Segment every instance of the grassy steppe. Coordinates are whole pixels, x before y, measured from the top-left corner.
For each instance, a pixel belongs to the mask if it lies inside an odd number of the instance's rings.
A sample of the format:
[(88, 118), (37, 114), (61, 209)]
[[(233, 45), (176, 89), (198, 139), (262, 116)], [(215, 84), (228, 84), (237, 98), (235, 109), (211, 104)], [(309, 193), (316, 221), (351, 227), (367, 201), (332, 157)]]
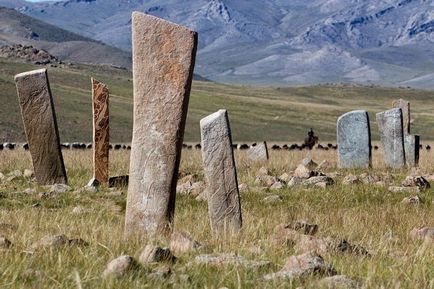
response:
[[(175, 218), (175, 231), (187, 231), (197, 240), (207, 245), (208, 250), (178, 255), (179, 261), (172, 267), (173, 275), (168, 279), (151, 278), (147, 273), (159, 265), (153, 265), (118, 279), (102, 279), (101, 274), (107, 262), (124, 253), (138, 257), (147, 240), (123, 239), (126, 188), (122, 189), (123, 196), (109, 196), (105, 187), (96, 193), (66, 193), (50, 198), (39, 198), (38, 192), (45, 192), (43, 188), (24, 178), (18, 178), (11, 182), (0, 182), (0, 222), (17, 226), (16, 231), (2, 227), (0, 233), (12, 241), (13, 248), (0, 251), (0, 288), (221, 288), (295, 288), (302, 285), (306, 288), (318, 288), (316, 284), (318, 277), (308, 277), (304, 280), (263, 282), (258, 279), (265, 274), (279, 270), (289, 256), (297, 253), (294, 248), (272, 244), (273, 230), (277, 225), (298, 219), (305, 219), (319, 225), (319, 236), (347, 239), (351, 243), (361, 245), (371, 252), (372, 258), (334, 252), (323, 255), (340, 273), (361, 281), (366, 288), (432, 288), (434, 283), (434, 244), (411, 240), (407, 235), (414, 226), (434, 225), (433, 188), (420, 194), (424, 202), (420, 205), (405, 205), (400, 202), (407, 194), (387, 192), (387, 187), (368, 185), (343, 186), (341, 181), (347, 172), (341, 171), (341, 177), (335, 178), (336, 184), (326, 189), (314, 188), (285, 188), (273, 192), (254, 189), (254, 179), (259, 166), (246, 164), (243, 152), (237, 152), (236, 157), (240, 183), (247, 183), (251, 189), (241, 195), (244, 227), (240, 235), (225, 241), (212, 240), (208, 219), (206, 202), (197, 201), (191, 196), (177, 195)], [(238, 266), (209, 267), (190, 263), (195, 256), (203, 252), (220, 253), (237, 253), (251, 260), (268, 260), (274, 262), (270, 269), (256, 270)], [(86, 183), (91, 176), (91, 151), (64, 151), (65, 159), (71, 186), (77, 190)], [(30, 255), (23, 252), (33, 243), (47, 234), (64, 234), (71, 238), (81, 237), (90, 244), (86, 247), (68, 247), (42, 250)], [(294, 169), (307, 152), (273, 152), (268, 167), (275, 176)], [(31, 164), (28, 152), (20, 151), (2, 151), (0, 155), (0, 168), (5, 174), (12, 170), (30, 168)], [(181, 174), (202, 174), (200, 151), (185, 150), (182, 157)], [(366, 171), (373, 174), (391, 173), (391, 184), (399, 184), (408, 173), (407, 169), (391, 172), (381, 165), (381, 151), (374, 151), (374, 169)], [(128, 173), (128, 151), (111, 152), (111, 175)], [(334, 151), (312, 151), (311, 156), (318, 162), (325, 159), (336, 165), (336, 155)], [(423, 149), (421, 159), (421, 170), (430, 174), (434, 173), (431, 154)], [(272, 193), (284, 197), (281, 203), (264, 204), (261, 200)], [(72, 209), (78, 205), (94, 210), (84, 214), (73, 214)], [(44, 277), (26, 276), (26, 269), (41, 270)], [(29, 194), (23, 193), (26, 188), (34, 188), (37, 192)], [(167, 241), (161, 239), (161, 245), (167, 245)], [(362, 173), (366, 170), (357, 170), (352, 173)], [(328, 172), (337, 170), (331, 167)]]
[[(228, 108), (234, 141), (256, 141), (260, 140), (279, 141), (301, 141), (305, 136), (308, 129), (312, 127), (323, 141), (335, 140), (335, 128), (336, 120), (341, 114), (356, 109), (366, 109), (370, 113), (372, 133), (375, 140), (378, 136), (374, 113), (390, 108), (393, 99), (402, 98), (411, 101), (413, 123), (412, 132), (422, 135), (422, 139), (434, 140), (434, 109), (433, 92), (424, 90), (373, 87), (332, 86), (291, 87), (285, 88), (226, 85), (207, 82), (195, 81), (193, 85), (185, 135), (185, 141), (199, 141), (199, 119), (221, 108)], [(130, 72), (113, 68), (97, 66), (80, 65), (73, 68), (49, 68), (49, 77), (55, 101), (61, 137), (61, 141), (92, 141), (90, 76), (108, 84), (111, 94), (110, 102), (111, 124), (111, 142), (129, 142), (131, 138), (132, 116), (132, 76)], [(0, 58), (0, 141), (25, 141), (13, 77), (17, 73), (41, 67)]]

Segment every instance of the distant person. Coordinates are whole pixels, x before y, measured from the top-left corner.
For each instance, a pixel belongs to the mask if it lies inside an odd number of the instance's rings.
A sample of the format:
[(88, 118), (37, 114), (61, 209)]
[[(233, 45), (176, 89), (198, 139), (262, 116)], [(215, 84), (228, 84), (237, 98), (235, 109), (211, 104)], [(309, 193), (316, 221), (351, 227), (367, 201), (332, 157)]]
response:
[(314, 146), (318, 141), (318, 137), (314, 135), (314, 132), (312, 128), (311, 127), (307, 134), (307, 136), (304, 141), (304, 146), (310, 148), (308, 149), (312, 149)]

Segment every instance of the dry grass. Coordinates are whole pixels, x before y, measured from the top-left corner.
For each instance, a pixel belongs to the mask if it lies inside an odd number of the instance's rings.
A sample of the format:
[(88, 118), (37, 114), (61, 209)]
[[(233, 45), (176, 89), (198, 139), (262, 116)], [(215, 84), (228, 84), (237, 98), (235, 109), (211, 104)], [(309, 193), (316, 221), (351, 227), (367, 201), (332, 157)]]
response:
[[(36, 188), (39, 193), (45, 190), (33, 182), (20, 178), (11, 182), (0, 183), (0, 222), (18, 225), (17, 230), (4, 229), (0, 232), (12, 241), (14, 245), (11, 249), (0, 251), (0, 288), (219, 288), (225, 286), (229, 288), (295, 288), (301, 285), (315, 289), (316, 276), (304, 280), (264, 282), (258, 280), (262, 275), (279, 269), (287, 257), (295, 254), (294, 249), (272, 245), (270, 240), (275, 226), (296, 219), (306, 219), (320, 226), (319, 235), (346, 239), (353, 243), (364, 246), (374, 255), (370, 258), (334, 253), (324, 255), (325, 259), (333, 264), (339, 273), (361, 280), (367, 288), (432, 288), (434, 283), (433, 250), (434, 245), (422, 246), (420, 242), (409, 239), (408, 232), (415, 226), (434, 225), (434, 216), (432, 190), (421, 193), (424, 203), (418, 206), (404, 205), (400, 203), (405, 194), (391, 194), (387, 189), (370, 185), (343, 186), (339, 177), (336, 184), (326, 189), (284, 189), (273, 192), (252, 190), (242, 194), (242, 203), (244, 226), (241, 234), (231, 239), (216, 241), (211, 238), (206, 203), (197, 201), (193, 197), (178, 195), (176, 205), (175, 230), (188, 232), (214, 252), (235, 252), (251, 260), (270, 260), (274, 264), (272, 268), (259, 271), (238, 266), (216, 268), (187, 264), (200, 252), (181, 255), (173, 268), (174, 275), (167, 279), (151, 279), (147, 273), (154, 268), (143, 268), (119, 279), (101, 279), (101, 274), (107, 262), (122, 254), (129, 254), (137, 257), (147, 241), (123, 238), (125, 196), (108, 197), (106, 187), (96, 193), (66, 193), (55, 198), (41, 199), (35, 194), (29, 195), (22, 193), (27, 187)], [(324, 159), (336, 164), (336, 152), (315, 151), (309, 152), (271, 152), (271, 158), (267, 167), (277, 176), (293, 169), (308, 153), (318, 162)], [(76, 190), (84, 185), (91, 176), (91, 151), (64, 151), (71, 186)], [(81, 237), (90, 244), (86, 247), (75, 247), (38, 251), (32, 255), (23, 253), (32, 243), (47, 234), (61, 234), (72, 237)], [(15, 169), (31, 168), (29, 153), (21, 151), (9, 152), (4, 150), (0, 155), (0, 168), (5, 173)], [(251, 166), (245, 161), (242, 152), (236, 152), (239, 183), (244, 182), (252, 187), (259, 165)], [(202, 177), (200, 151), (184, 150), (181, 168), (183, 174), (195, 173)], [(128, 170), (128, 151), (114, 151), (111, 155), (111, 175), (126, 174)], [(421, 170), (427, 173), (433, 173), (432, 154), (424, 149), (421, 156)], [(269, 194), (280, 194), (284, 199), (283, 203), (265, 204), (260, 201)], [(381, 152), (377, 150), (374, 154), (374, 173), (387, 171), (381, 164)], [(25, 277), (24, 271), (30, 268), (43, 271), (45, 276), (39, 279)], [(72, 210), (77, 205), (95, 209), (90, 213), (73, 215)], [(400, 183), (408, 171), (392, 171), (393, 183)], [(251, 247), (259, 247), (263, 250), (257, 254), (251, 251)], [(391, 253), (401, 253), (401, 257), (391, 257)], [(31, 207), (36, 203), (42, 204), (39, 208)], [(395, 239), (388, 238), (391, 231)], [(161, 245), (168, 245), (162, 240)]]

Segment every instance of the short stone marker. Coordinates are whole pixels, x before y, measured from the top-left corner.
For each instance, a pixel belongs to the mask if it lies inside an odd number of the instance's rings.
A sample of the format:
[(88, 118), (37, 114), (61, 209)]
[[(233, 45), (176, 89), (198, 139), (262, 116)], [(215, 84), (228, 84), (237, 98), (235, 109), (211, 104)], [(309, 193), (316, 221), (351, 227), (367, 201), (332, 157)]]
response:
[(406, 165), (410, 167), (412, 167), (417, 166), (419, 162), (420, 142), (420, 136), (416, 135), (406, 134), (408, 135), (404, 135), (404, 145), (405, 155)]
[(402, 114), (401, 109), (397, 108), (396, 108), (382, 112), (376, 114), (376, 119), (378, 126), (380, 134), (381, 141), (383, 145), (384, 151), (384, 156), (386, 165), (392, 168), (401, 168), (405, 166), (405, 162), (404, 141), (402, 119)]
[(174, 215), (177, 179), (182, 145), (197, 46), (197, 33), (186, 28), (152, 16), (133, 11), (132, 20), (133, 62), (134, 103), (134, 119), (129, 178), (129, 184), (126, 211), (125, 230), (126, 234), (136, 234), (152, 236), (169, 233), (172, 225)]
[(106, 184), (108, 181), (109, 157), (109, 92), (106, 85), (92, 78), (91, 80), (92, 86), (93, 117), (93, 154), (94, 174), (93, 179), (100, 183)]
[(207, 186), (207, 195), (209, 214), (212, 230), (215, 235), (221, 231), (236, 232), (242, 227), (242, 219), (237, 177), (236, 169), (232, 145), (231, 134), (227, 110), (220, 110), (200, 120), (202, 153), (204, 168), (205, 182)]
[(267, 145), (268, 144), (264, 141), (251, 146), (247, 151), (247, 159), (251, 162), (264, 162), (268, 161), (269, 157)]
[(32, 159), (36, 179), (39, 185), (50, 185), (58, 183), (67, 184), (67, 178), (63, 158), (61, 153), (58, 130), (54, 106), (50, 88), (46, 69), (40, 69), (19, 74), (15, 76), (17, 91), (26, 135)]
[(338, 118), (337, 123), (337, 142), (338, 148), (339, 168), (365, 168), (370, 167), (372, 162), (371, 141), (369, 118), (367, 111), (361, 110), (357, 110), (346, 113)]

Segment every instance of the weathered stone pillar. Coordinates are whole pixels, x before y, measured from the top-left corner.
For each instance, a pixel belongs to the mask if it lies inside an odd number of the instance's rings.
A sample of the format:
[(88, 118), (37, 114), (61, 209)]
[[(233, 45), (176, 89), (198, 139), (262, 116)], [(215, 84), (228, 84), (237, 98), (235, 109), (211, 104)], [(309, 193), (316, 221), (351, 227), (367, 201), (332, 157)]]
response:
[(339, 168), (366, 168), (371, 166), (372, 157), (371, 148), (371, 139), (369, 119), (367, 111), (361, 110), (355, 110), (347, 113), (339, 117), (337, 121), (337, 142), (338, 148)]
[(247, 159), (251, 162), (264, 162), (268, 161), (269, 157), (267, 143), (264, 141), (251, 146), (247, 151)]
[(41, 185), (49, 185), (59, 183), (67, 184), (67, 177), (60, 147), (60, 143), (55, 111), (46, 69), (41, 69), (15, 75), (15, 79), (20, 106), (27, 140), (32, 158), (33, 165), (37, 182)]
[(93, 119), (93, 153), (94, 175), (89, 185), (93, 182), (108, 184), (109, 154), (109, 92), (106, 85), (92, 78), (91, 80), (92, 88)]
[(232, 146), (231, 134), (227, 110), (220, 110), (200, 120), (201, 134), (202, 155), (203, 161), (207, 196), (210, 220), (212, 229), (214, 233), (227, 230), (234, 232), (238, 231), (242, 225), (242, 221), (240, 201), (235, 163)]
[(381, 141), (383, 145), (384, 151), (384, 156), (386, 165), (392, 168), (402, 168), (405, 164), (404, 140), (402, 120), (402, 114), (401, 109), (397, 108), (383, 112), (377, 113), (376, 118), (380, 134)]
[(403, 123), (404, 145), (405, 155), (406, 161), (406, 165), (410, 167), (417, 166), (419, 161), (419, 152), (420, 148), (419, 146), (420, 140), (420, 136), (416, 135), (411, 135), (410, 132), (411, 119), (410, 118), (410, 103), (402, 99), (396, 100), (392, 102), (393, 108), (400, 108), (402, 112), (403, 118)]
[(134, 12), (132, 16), (133, 66), (134, 101), (134, 120), (126, 214), (125, 233), (145, 234), (151, 236), (160, 233), (167, 233), (171, 228), (174, 214), (177, 178), (192, 79), (197, 45), (197, 33), (186, 28), (143, 13)]

